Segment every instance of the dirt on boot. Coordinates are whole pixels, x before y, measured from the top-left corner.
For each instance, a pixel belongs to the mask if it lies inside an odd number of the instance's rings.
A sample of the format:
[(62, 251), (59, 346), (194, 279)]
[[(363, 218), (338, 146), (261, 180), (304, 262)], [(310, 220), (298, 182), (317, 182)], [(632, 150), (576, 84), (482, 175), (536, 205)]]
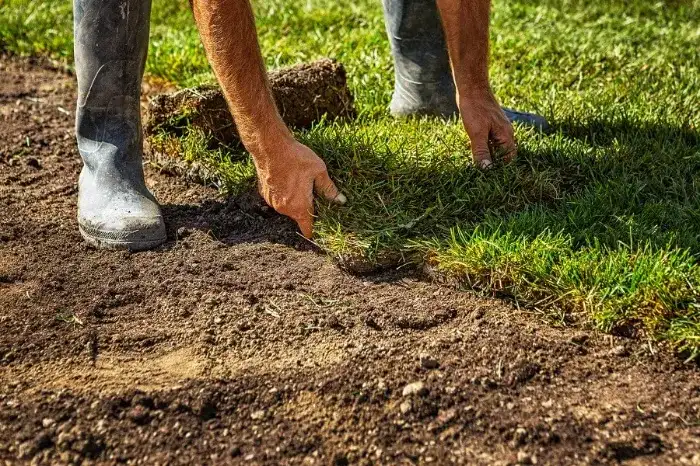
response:
[(76, 222), (76, 187), (80, 165), (73, 134), (75, 87), (72, 77), (28, 62), (5, 58), (0, 66), (0, 463), (13, 464), (480, 464), (700, 464), (700, 370), (644, 342), (551, 326), (505, 302), (483, 298), (431, 284), (414, 271), (394, 270), (364, 277), (348, 276), (299, 236), (291, 222), (265, 209), (255, 194), (223, 199), (217, 192), (146, 167), (147, 182), (162, 203), (168, 227), (168, 243), (157, 250), (135, 254), (92, 249), (81, 240)]

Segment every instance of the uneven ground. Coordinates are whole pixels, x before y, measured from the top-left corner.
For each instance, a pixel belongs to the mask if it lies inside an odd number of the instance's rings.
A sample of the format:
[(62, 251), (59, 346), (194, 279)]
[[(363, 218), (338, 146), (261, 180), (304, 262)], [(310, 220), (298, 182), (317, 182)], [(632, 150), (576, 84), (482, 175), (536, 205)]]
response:
[[(101, 463), (399, 464), (432, 463), (497, 464), (589, 464), (627, 462), (631, 464), (700, 464), (700, 369), (644, 342), (552, 327), (506, 303), (479, 298), (428, 283), (409, 270), (359, 278), (344, 273), (297, 237), (289, 222), (262, 209), (253, 196), (224, 200), (214, 191), (147, 169), (148, 182), (163, 203), (169, 226), (169, 242), (159, 250), (136, 254), (94, 250), (80, 240), (75, 219), (76, 183), (80, 165), (72, 136), (73, 78), (29, 62), (3, 59), (0, 68), (0, 462)], [(421, 381), (424, 387), (404, 395), (404, 386)]]

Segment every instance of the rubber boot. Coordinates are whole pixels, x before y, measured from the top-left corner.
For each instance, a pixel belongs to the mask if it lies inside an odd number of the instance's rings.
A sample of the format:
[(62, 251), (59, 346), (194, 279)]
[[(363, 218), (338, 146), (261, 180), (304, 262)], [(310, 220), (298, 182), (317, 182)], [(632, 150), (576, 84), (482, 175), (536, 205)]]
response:
[(81, 234), (90, 243), (99, 247), (138, 250), (153, 248), (166, 240), (166, 232), (162, 214), (156, 200), (145, 185), (142, 161), (143, 144), (140, 111), (141, 85), (148, 45), (151, 0), (74, 0), (75, 61), (78, 83), (78, 98), (76, 116), (76, 128), (78, 148), (84, 164), (79, 180), (78, 221)]
[[(383, 0), (385, 22), (394, 60), (395, 84), (390, 109), (391, 113), (396, 116), (425, 115), (447, 117), (451, 117), (457, 114), (456, 93), (443, 28), (435, 0)], [(538, 115), (503, 108), (504, 112), (511, 121), (533, 126), (546, 131), (548, 125), (546, 119)]]

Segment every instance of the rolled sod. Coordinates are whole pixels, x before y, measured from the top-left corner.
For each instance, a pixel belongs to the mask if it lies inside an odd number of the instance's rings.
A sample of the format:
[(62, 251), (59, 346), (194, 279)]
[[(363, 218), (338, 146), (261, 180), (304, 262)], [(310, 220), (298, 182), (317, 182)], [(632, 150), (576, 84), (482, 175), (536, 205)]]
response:
[[(322, 119), (352, 118), (356, 116), (353, 97), (347, 86), (346, 71), (342, 64), (330, 59), (322, 59), (314, 62), (301, 64), (268, 73), (272, 93), (283, 119), (287, 125), (297, 128), (307, 128)], [(166, 133), (176, 136), (182, 135), (186, 128), (202, 130), (206, 136), (210, 138), (210, 146), (234, 146), (240, 143), (238, 132), (221, 90), (213, 85), (184, 89), (173, 93), (157, 95), (149, 101), (149, 114), (146, 125), (146, 131), (149, 136)]]

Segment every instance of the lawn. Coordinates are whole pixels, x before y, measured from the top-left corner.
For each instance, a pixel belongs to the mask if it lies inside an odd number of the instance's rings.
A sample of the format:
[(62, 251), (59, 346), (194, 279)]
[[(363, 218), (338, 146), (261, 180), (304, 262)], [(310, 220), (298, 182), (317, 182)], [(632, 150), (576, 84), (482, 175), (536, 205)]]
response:
[[(492, 11), (491, 84), (504, 105), (545, 114), (555, 129), (549, 135), (518, 127), (519, 157), (514, 163), (485, 172), (472, 166), (468, 141), (458, 121), (420, 120), (396, 121), (386, 112), (392, 89), (392, 67), (379, 0), (296, 1), (262, 0), (255, 3), (262, 50), (270, 68), (328, 56), (345, 63), (360, 114), (356, 122), (322, 123), (297, 135), (322, 156), (350, 202), (342, 209), (320, 205), (315, 241), (341, 263), (400, 263), (425, 265), (437, 275), (476, 292), (505, 296), (561, 325), (593, 326), (607, 332), (636, 333), (651, 340), (667, 342), (690, 357), (700, 353), (700, 134), (700, 0), (636, 1), (496, 0)], [(155, 0), (147, 75), (184, 86), (213, 81), (186, 0)], [(0, 0), (0, 49), (23, 55), (47, 55), (70, 66), (72, 45), (70, 3), (65, 1)], [(207, 152), (195, 133), (182, 143), (185, 157), (203, 159), (217, 174), (221, 189), (234, 193), (252, 186), (252, 164), (225, 151)]]

